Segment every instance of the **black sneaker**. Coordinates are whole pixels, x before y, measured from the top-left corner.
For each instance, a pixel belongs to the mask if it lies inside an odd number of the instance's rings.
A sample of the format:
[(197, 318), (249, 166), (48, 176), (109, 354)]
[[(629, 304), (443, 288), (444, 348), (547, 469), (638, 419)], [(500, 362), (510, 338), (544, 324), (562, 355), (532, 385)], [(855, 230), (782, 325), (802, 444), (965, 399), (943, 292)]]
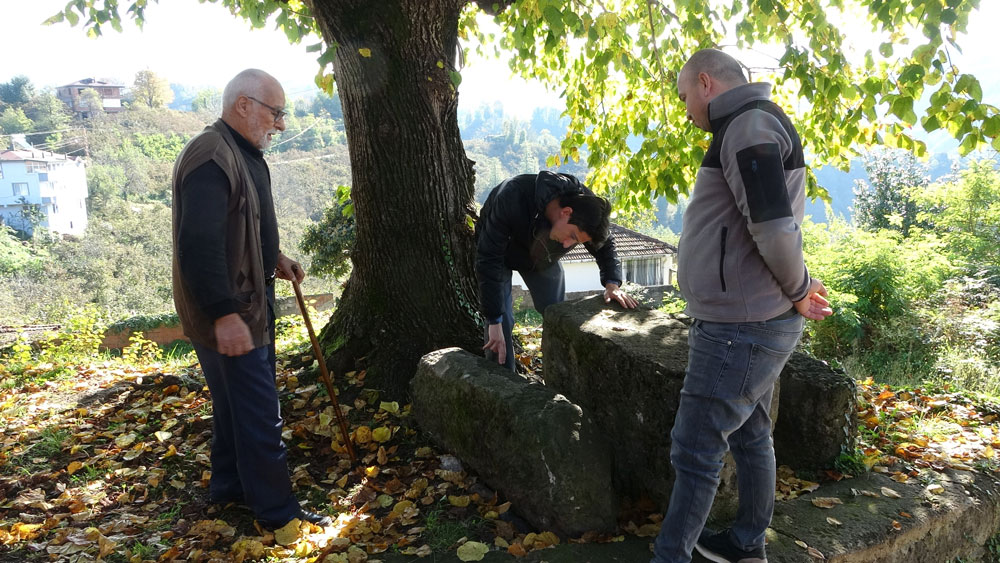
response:
[(734, 546), (730, 538), (730, 531), (727, 529), (717, 532), (706, 527), (702, 532), (696, 545), (696, 549), (702, 556), (715, 563), (767, 563), (764, 547), (762, 546), (746, 551)]
[(257, 521), (265, 529), (272, 531), (282, 528), (295, 518), (297, 518), (302, 521), (308, 522), (321, 527), (331, 526), (334, 520), (329, 516), (315, 513), (302, 508), (299, 513), (288, 520), (284, 522)]

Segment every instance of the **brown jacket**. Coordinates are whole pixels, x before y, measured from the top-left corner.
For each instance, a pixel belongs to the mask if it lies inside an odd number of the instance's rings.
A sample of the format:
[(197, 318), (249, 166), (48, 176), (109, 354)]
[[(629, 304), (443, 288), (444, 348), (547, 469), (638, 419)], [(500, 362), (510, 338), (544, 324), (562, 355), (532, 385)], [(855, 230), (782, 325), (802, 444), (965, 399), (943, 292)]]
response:
[(230, 180), (226, 228), (226, 251), (230, 290), (240, 304), (238, 312), (249, 327), (255, 348), (271, 344), (260, 232), (260, 206), (253, 180), (236, 142), (226, 125), (220, 120), (207, 127), (187, 144), (176, 161), (173, 172), (173, 206), (172, 213), (173, 235), (173, 293), (175, 305), (185, 335), (198, 344), (217, 350), (213, 320), (200, 307), (184, 277), (198, 275), (198, 272), (181, 272), (178, 257), (178, 237), (180, 221), (183, 214), (181, 192), (186, 176), (207, 162), (214, 161), (224, 172)]

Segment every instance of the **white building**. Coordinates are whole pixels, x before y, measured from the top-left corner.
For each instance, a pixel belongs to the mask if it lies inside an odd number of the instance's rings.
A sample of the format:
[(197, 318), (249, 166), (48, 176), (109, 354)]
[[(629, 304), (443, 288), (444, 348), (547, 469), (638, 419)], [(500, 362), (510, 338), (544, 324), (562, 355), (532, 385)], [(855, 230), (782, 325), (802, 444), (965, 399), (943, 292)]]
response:
[(88, 195), (84, 160), (65, 155), (39, 150), (26, 149), (0, 151), (0, 222), (31, 234), (32, 226), (26, 219), (33, 205), (42, 213), (39, 225), (55, 233), (77, 235), (83, 234), (87, 226), (86, 200)]
[[(674, 281), (674, 258), (677, 249), (670, 244), (611, 223), (611, 235), (615, 242), (617, 256), (621, 259), (624, 281), (644, 286), (671, 285)], [(600, 273), (597, 263), (583, 245), (579, 244), (560, 260), (565, 272), (565, 292), (570, 293), (605, 289), (600, 283)], [(511, 284), (527, 289), (526, 285), (518, 273), (514, 270)]]

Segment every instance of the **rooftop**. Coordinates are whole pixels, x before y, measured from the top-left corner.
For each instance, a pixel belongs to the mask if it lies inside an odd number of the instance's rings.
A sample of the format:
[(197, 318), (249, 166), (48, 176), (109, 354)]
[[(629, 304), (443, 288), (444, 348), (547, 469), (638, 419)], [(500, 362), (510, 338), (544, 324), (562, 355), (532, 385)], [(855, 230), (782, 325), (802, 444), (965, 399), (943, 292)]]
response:
[(4, 150), (0, 151), (0, 161), (65, 161), (69, 160), (74, 161), (78, 158), (62, 154), (56, 153), (34, 149), (35, 150)]
[[(636, 258), (675, 254), (677, 250), (674, 246), (662, 241), (612, 223), (611, 232), (616, 248), (616, 252), (619, 258)], [(579, 261), (594, 260), (584, 245), (578, 245), (564, 256), (562, 260), (571, 261)]]

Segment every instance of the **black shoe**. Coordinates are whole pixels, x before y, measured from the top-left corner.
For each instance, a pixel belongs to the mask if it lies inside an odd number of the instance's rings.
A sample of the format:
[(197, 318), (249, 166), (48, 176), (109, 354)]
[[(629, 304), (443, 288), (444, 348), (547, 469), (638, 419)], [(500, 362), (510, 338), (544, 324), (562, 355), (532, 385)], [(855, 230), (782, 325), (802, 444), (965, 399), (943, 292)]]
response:
[(333, 524), (333, 520), (331, 517), (315, 513), (301, 508), (299, 513), (291, 518), (283, 522), (257, 521), (265, 529), (272, 531), (282, 528), (294, 519), (297, 518), (302, 521), (323, 527), (329, 526)]
[(719, 532), (706, 528), (702, 532), (696, 545), (697, 551), (710, 561), (717, 563), (767, 563), (764, 546), (745, 551), (733, 545), (728, 528)]
[(298, 518), (302, 520), (321, 527), (331, 526), (333, 523), (333, 519), (329, 516), (316, 513), (303, 509), (302, 509)]

